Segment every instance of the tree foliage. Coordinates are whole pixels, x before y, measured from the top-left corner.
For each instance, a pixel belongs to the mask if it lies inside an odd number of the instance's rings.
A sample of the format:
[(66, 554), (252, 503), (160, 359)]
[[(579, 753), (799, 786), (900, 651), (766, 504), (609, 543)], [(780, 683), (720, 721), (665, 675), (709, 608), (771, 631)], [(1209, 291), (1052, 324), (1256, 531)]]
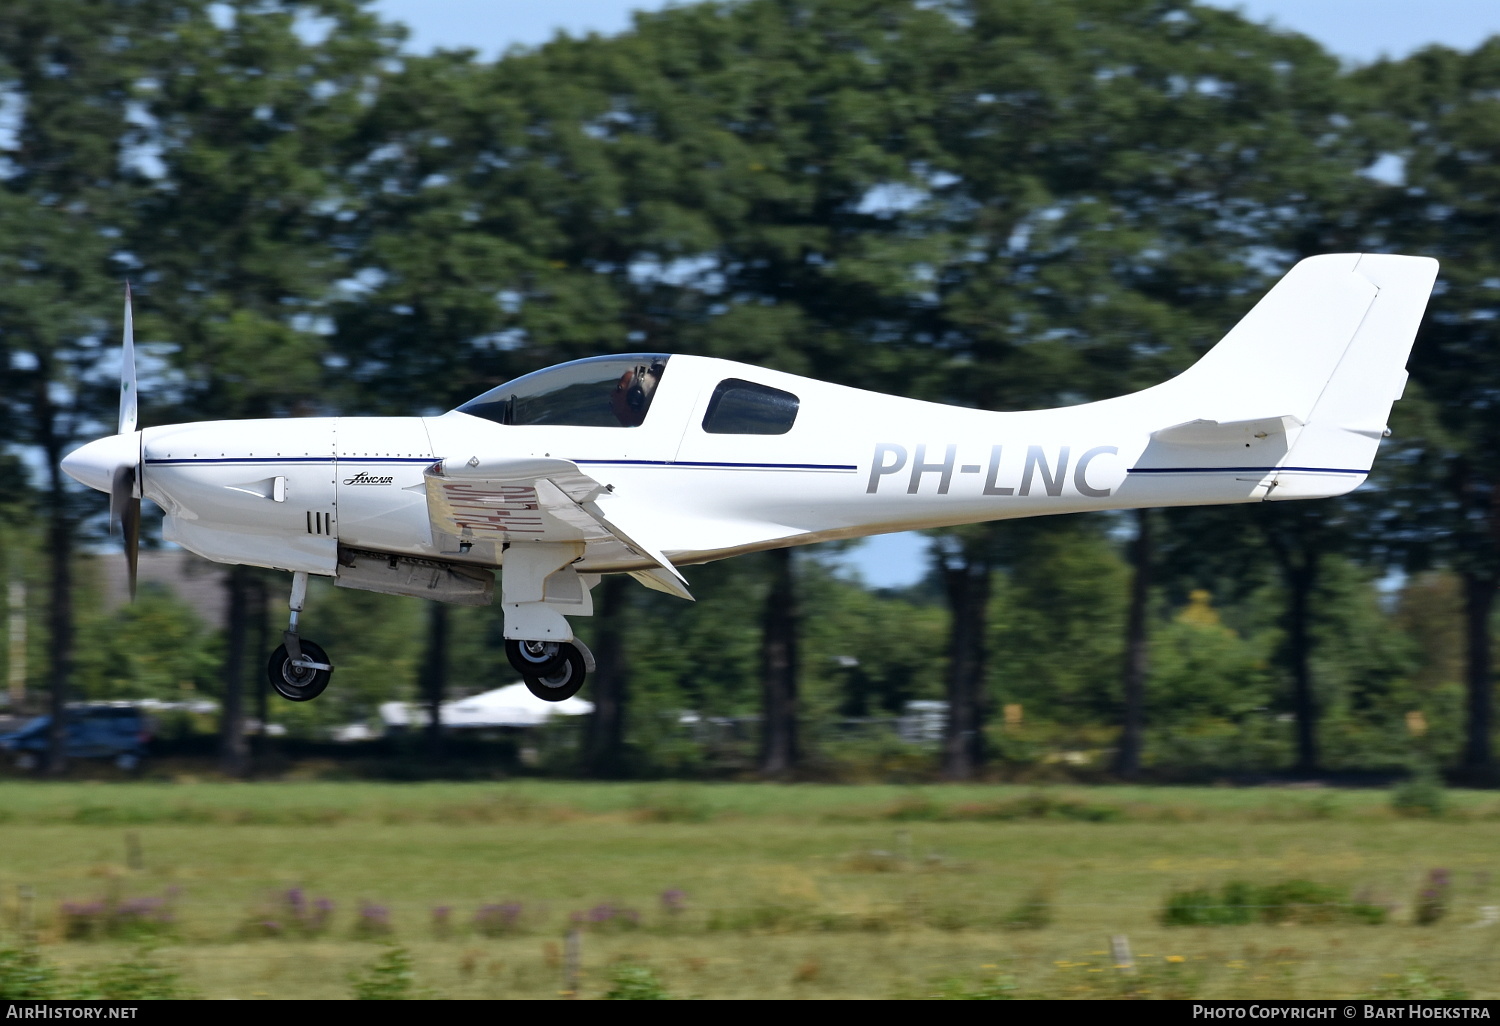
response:
[[(1498, 46), (1428, 51), (1348, 72), (1311, 40), (1188, 0), (748, 0), (692, 4), (643, 14), (618, 37), (567, 38), (484, 62), (469, 51), (408, 55), (364, 0), (52, 1), (9, 4), (0, 23), (0, 190), (0, 439), (15, 453), (40, 453), (52, 477), (7, 490), (19, 539), (47, 520), (52, 598), (44, 639), (55, 692), (117, 698), (234, 690), (248, 617), (215, 629), (163, 594), (110, 614), (69, 600), (70, 546), (93, 539), (98, 510), (54, 472), (71, 441), (108, 428), (119, 279), (139, 285), (148, 419), (436, 412), (537, 366), (607, 351), (673, 351), (719, 356), (909, 396), (999, 410), (1074, 403), (1157, 383), (1200, 356), (1297, 257), (1352, 247), (1433, 253), (1445, 266), (1380, 473), (1359, 497), (1293, 509), (1175, 511), (1160, 518), (1150, 586), (1132, 589), (1120, 517), (1065, 518), (967, 528), (934, 536), (930, 578), (902, 595), (871, 591), (814, 552), (785, 563), (757, 555), (693, 570), (695, 607), (634, 587), (581, 637), (619, 654), (619, 716), (607, 760), (629, 772), (739, 771), (751, 764), (759, 733), (786, 727), (812, 769), (857, 736), (913, 745), (908, 702), (949, 700), (948, 773), (977, 773), (988, 750), (1004, 764), (1036, 763), (1047, 744), (1106, 750), (1123, 715), (1127, 623), (1153, 638), (1142, 693), (1146, 766), (1331, 767), (1398, 765), (1415, 746), (1447, 759), (1489, 765), (1491, 608), (1500, 585), (1495, 348)], [(373, 717), (381, 701), (412, 698), (424, 658), (425, 612), (411, 602), (333, 589), (315, 592), (306, 615), (341, 640), (337, 685), (318, 703), (276, 713), (304, 733)], [(509, 683), (497, 608), (450, 611), (447, 681), (463, 693)], [(770, 637), (793, 667), (777, 724), (766, 721)], [(1390, 568), (1416, 572), (1393, 598)]]

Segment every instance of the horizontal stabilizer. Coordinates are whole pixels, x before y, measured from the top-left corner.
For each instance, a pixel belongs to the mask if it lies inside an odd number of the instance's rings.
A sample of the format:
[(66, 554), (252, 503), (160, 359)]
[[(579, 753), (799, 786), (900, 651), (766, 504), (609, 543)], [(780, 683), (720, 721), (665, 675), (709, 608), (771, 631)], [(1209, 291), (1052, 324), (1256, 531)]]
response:
[(1304, 424), (1297, 416), (1284, 415), (1279, 416), (1242, 420), (1222, 421), (1199, 419), (1170, 426), (1153, 432), (1151, 436), (1156, 441), (1176, 445), (1202, 445), (1219, 446), (1247, 443), (1279, 435), (1290, 435)]

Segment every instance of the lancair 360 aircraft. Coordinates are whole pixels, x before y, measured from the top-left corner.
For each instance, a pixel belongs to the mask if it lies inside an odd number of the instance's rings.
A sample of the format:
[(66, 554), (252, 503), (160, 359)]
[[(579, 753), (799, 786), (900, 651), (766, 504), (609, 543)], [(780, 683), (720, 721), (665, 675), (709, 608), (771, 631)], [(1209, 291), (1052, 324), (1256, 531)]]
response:
[(138, 430), (128, 293), (119, 434), (86, 444), (61, 464), (74, 479), (111, 495), (112, 518), (123, 524), (133, 589), (142, 497), (163, 507), (164, 537), (210, 560), (291, 571), (290, 623), (267, 668), (274, 689), (297, 702), (324, 691), (334, 668), (324, 650), (298, 633), (309, 575), (329, 576), (338, 586), (473, 605), (492, 602), (497, 568), (508, 657), (536, 696), (556, 702), (576, 694), (593, 662), (567, 618), (592, 614), (590, 591), (605, 573), (627, 573), (648, 587), (692, 599), (679, 567), (758, 550), (882, 533), (1075, 511), (1329, 497), (1346, 493), (1364, 481), (1406, 379), (1404, 366), (1437, 273), (1436, 261), (1418, 256), (1339, 254), (1300, 261), (1202, 360), (1174, 379), (1134, 394), (1084, 405), (1028, 412), (987, 412), (877, 394), (717, 359), (638, 353), (581, 360), (526, 374), (438, 417), (294, 419), (189, 423)]

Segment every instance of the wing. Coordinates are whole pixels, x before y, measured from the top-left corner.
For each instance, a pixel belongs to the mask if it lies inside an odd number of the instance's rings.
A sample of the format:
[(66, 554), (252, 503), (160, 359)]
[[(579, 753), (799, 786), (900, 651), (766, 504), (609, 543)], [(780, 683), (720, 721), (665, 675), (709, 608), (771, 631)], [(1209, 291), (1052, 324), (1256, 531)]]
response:
[(462, 542), (584, 542), (589, 549), (622, 548), (648, 565), (632, 574), (645, 585), (692, 600), (686, 581), (654, 544), (645, 541), (627, 513), (611, 501), (613, 488), (590, 477), (571, 461), (549, 458), (516, 458), (455, 465), (439, 463), (425, 471), (424, 482), (433, 537), (448, 535)]

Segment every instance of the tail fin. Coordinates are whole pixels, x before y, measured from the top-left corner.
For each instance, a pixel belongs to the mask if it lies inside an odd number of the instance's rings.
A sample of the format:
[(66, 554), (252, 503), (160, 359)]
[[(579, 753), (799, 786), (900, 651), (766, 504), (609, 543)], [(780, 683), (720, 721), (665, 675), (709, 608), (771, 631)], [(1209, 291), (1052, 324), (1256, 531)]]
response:
[(1238, 446), (1247, 436), (1266, 440), (1267, 432), (1284, 434), (1267, 499), (1311, 498), (1342, 494), (1358, 486), (1371, 467), (1393, 402), (1401, 396), (1406, 380), (1405, 364), (1437, 274), (1437, 261), (1424, 257), (1336, 253), (1300, 261), (1209, 353), (1180, 376), (1154, 390), (1165, 406), (1194, 418), (1156, 431), (1155, 439), (1171, 447)]

